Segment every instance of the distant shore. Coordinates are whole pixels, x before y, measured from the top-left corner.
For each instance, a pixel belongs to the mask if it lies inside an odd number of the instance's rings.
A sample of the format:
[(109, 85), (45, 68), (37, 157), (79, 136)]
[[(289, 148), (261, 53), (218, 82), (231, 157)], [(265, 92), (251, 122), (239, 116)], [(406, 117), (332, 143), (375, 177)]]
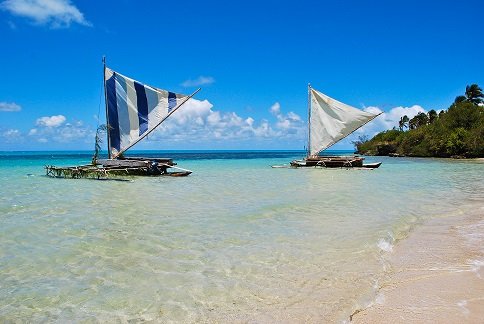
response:
[(454, 156), (450, 157), (428, 156), (418, 156), (402, 155), (394, 153), (385, 154), (381, 155), (377, 155), (362, 153), (355, 151), (357, 152), (354, 152), (355, 155), (368, 156), (377, 157), (381, 156), (388, 157), (409, 158), (427, 158), (438, 159), (455, 160), (459, 160), (478, 161), (484, 161), (484, 157), (474, 157)]
[(391, 269), (386, 277), (379, 283), (380, 287), (379, 292), (373, 304), (364, 309), (355, 311), (351, 319), (351, 323), (483, 323), (484, 315), (484, 241), (484, 206), (478, 203), (472, 210), (461, 211), (462, 215), (455, 215), (431, 220), (417, 229), (406, 239), (398, 243), (388, 260)]

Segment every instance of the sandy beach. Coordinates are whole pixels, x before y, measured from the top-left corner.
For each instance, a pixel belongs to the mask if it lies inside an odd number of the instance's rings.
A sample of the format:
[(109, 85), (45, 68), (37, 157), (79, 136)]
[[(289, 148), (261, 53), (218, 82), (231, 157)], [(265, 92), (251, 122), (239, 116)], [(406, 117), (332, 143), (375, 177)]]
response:
[(398, 243), (388, 257), (388, 274), (379, 285), (380, 289), (375, 301), (366, 308), (355, 312), (351, 318), (351, 323), (484, 323), (484, 207), (479, 203), (474, 208), (461, 214), (431, 220), (411, 233), (408, 238)]

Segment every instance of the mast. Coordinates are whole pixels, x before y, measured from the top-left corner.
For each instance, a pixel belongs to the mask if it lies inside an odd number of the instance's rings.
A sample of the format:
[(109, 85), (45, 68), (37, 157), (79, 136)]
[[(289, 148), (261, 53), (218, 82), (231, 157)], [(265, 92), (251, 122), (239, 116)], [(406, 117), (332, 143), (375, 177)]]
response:
[(104, 55), (102, 59), (103, 65), (103, 78), (104, 92), (105, 100), (106, 120), (106, 127), (107, 139), (108, 159), (111, 159), (111, 151), (110, 146), (111, 148), (110, 141), (110, 128), (108, 114), (108, 104), (107, 100), (106, 83), (106, 77), (105, 79), (106, 73), (106, 59)]
[(309, 82), (308, 85), (308, 125), (308, 138), (307, 153), (307, 157), (311, 156), (310, 155), (310, 144), (311, 137), (310, 139), (311, 123), (311, 86)]
[(150, 130), (144, 133), (143, 136), (139, 137), (137, 140), (132, 143), (127, 147), (121, 150), (115, 155), (112, 158), (114, 159), (136, 144), (147, 136), (153, 131), (170, 116), (184, 104), (197, 93), (202, 89), (198, 88), (197, 90), (183, 100), (179, 105), (172, 109), (170, 113), (168, 114), (160, 121)]

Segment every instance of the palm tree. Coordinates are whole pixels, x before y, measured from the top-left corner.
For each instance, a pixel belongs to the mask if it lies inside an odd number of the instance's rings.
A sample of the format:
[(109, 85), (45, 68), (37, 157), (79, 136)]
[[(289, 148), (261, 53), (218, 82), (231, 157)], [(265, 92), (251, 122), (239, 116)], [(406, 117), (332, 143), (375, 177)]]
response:
[(412, 118), (409, 122), (409, 128), (412, 129), (416, 129), (422, 126), (427, 125), (429, 121), (429, 117), (425, 113), (421, 112), (420, 111), (417, 115)]
[(481, 88), (476, 84), (466, 86), (466, 90), (465, 94), (466, 98), (466, 101), (471, 102), (477, 105), (484, 102), (483, 100), (484, 96), (484, 95)]
[(458, 104), (457, 103), (465, 102), (467, 100), (466, 96), (465, 96), (462, 95), (458, 96), (455, 98), (454, 103)]
[(419, 113), (418, 113), (416, 117), (418, 118), (418, 127), (424, 126), (428, 124), (429, 124), (429, 118), (426, 113), (421, 112)]
[(415, 117), (410, 120), (409, 121), (409, 129), (412, 130), (417, 128), (417, 120)]
[(402, 132), (405, 127), (409, 128), (407, 127), (410, 127), (408, 125), (409, 119), (407, 115), (404, 115), (404, 116), (400, 118), (399, 125), (400, 132), (401, 130)]
[(438, 116), (437, 112), (433, 109), (429, 111), (428, 114), (429, 123), (432, 124), (438, 117)]

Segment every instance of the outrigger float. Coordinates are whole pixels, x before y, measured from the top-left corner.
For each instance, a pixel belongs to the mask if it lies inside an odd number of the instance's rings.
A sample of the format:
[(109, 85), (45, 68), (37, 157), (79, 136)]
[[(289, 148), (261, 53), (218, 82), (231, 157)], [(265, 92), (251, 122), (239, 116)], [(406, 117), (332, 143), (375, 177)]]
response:
[[(325, 168), (343, 168), (374, 169), (380, 166), (382, 162), (364, 164), (364, 158), (359, 156), (332, 156), (318, 155), (322, 152), (346, 137), (381, 114), (375, 114), (357, 109), (329, 97), (322, 93), (315, 90), (308, 84), (308, 140), (307, 153), (305, 158), (291, 161), (289, 167), (298, 168), (302, 167)], [(272, 166), (275, 167), (283, 167), (281, 166)]]
[[(176, 163), (170, 158), (154, 157), (127, 157), (123, 154), (129, 149), (142, 140), (159, 126), (170, 116), (198, 92), (200, 88), (190, 95), (178, 94), (143, 84), (106, 67), (105, 58), (103, 58), (104, 74), (104, 86), (106, 109), (106, 125), (99, 127), (96, 136), (95, 153), (91, 164), (63, 167), (49, 165), (45, 166), (47, 176), (59, 178), (72, 178), (107, 179), (112, 176), (167, 176), (180, 177), (190, 175), (192, 171), (178, 167)], [(108, 154), (108, 159), (98, 159), (100, 147), (100, 130), (105, 130), (107, 134)]]

